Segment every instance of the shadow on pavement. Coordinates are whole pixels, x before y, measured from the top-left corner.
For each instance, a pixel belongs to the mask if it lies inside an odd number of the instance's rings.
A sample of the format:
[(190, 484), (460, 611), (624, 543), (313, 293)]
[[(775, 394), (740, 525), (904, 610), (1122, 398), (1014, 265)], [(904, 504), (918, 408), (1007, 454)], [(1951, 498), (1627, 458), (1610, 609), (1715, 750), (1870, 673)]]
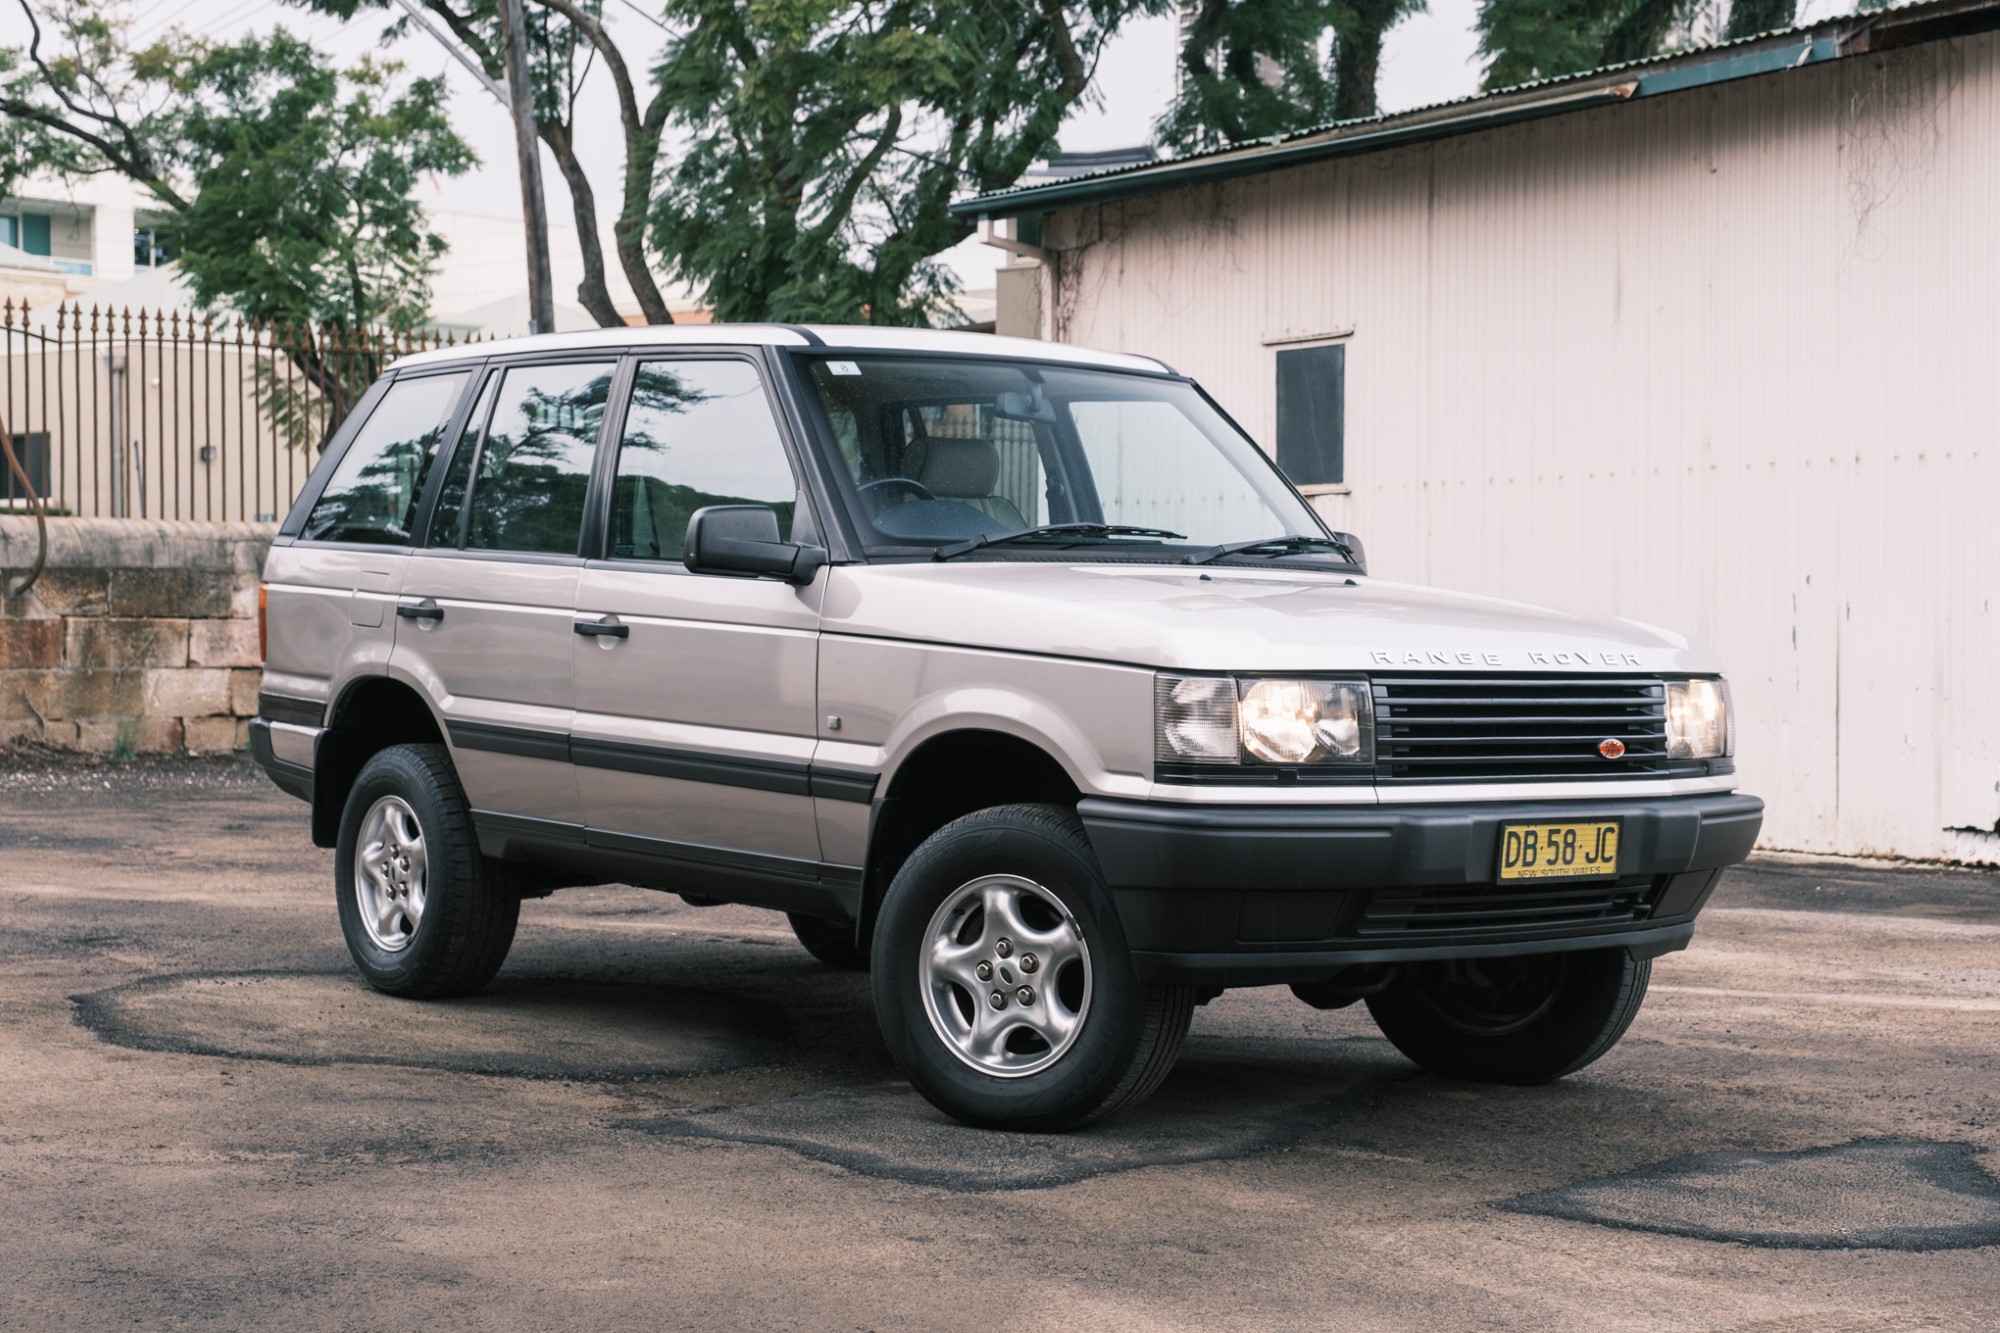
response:
[(787, 1025), (781, 1009), (733, 992), (630, 983), (502, 979), (477, 996), (451, 1001), (411, 1001), (378, 994), (351, 973), (269, 972), (167, 974), (72, 998), (75, 1021), (108, 1043), (135, 1049), (309, 1065), (375, 1064), (538, 1079), (609, 1081), (708, 1074), (777, 1063), (784, 1058)]
[(1728, 1152), (1694, 1155), (1517, 1198), (1498, 1205), (1505, 1210), (1625, 1229), (1771, 1248), (1934, 1250), (2000, 1245), (2000, 1185), (1978, 1165), (1979, 1148), (1963, 1143), (1859, 1141), (1792, 1152)]
[(942, 1115), (903, 1082), (814, 1091), (767, 1102), (627, 1121), (622, 1126), (650, 1134), (774, 1146), (866, 1176), (968, 1193), (1052, 1188), (1108, 1174), (1145, 1168), (1227, 1160), (1288, 1147), (1371, 1108), (1392, 1086), (1416, 1076), (1415, 1071), (1371, 1065), (1217, 1062), (1185, 1058), (1159, 1092), (1140, 1107), (1095, 1126), (1064, 1134), (1023, 1134), (968, 1128)]

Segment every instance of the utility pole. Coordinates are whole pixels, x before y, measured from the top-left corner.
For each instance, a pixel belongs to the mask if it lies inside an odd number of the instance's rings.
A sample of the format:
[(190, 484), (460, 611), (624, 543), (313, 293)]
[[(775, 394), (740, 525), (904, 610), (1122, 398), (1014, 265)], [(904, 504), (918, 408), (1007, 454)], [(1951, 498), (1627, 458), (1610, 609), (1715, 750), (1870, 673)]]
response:
[(528, 266), (531, 333), (554, 332), (553, 292), (548, 245), (548, 227), (539, 162), (539, 152), (527, 58), (526, 34), (521, 0), (500, 0), (505, 50), (505, 69), (517, 143)]

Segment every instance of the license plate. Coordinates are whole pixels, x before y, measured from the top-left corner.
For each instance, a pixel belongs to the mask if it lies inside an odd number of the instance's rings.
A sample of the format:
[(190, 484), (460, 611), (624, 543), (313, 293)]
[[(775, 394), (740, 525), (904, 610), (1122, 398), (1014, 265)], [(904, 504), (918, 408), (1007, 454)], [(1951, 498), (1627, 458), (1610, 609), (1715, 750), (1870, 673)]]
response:
[(1616, 877), (1620, 828), (1618, 821), (1575, 823), (1510, 824), (1502, 826), (1499, 876), (1501, 880)]

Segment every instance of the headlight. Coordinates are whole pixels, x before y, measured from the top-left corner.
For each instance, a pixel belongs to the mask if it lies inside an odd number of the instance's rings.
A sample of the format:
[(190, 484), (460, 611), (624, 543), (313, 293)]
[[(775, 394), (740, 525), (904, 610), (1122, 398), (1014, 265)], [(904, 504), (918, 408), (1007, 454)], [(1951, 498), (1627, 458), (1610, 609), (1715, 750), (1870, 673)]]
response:
[(1727, 684), (1719, 678), (1666, 682), (1666, 716), (1667, 758), (1672, 759), (1700, 759), (1726, 757), (1732, 753)]
[(1157, 758), (1163, 762), (1227, 764), (1258, 761), (1286, 765), (1368, 765), (1374, 763), (1372, 700), (1366, 681), (1161, 676), (1157, 678)]

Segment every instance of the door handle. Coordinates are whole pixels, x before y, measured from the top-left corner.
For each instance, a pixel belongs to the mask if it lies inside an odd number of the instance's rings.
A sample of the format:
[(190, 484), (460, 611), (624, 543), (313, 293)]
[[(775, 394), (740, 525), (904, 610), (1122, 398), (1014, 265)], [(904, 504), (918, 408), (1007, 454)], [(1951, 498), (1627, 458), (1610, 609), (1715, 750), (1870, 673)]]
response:
[(606, 623), (602, 621), (574, 621), (572, 627), (575, 634), (594, 637), (628, 638), (630, 631), (630, 626), (622, 623)]
[(398, 617), (412, 620), (438, 622), (444, 618), (444, 608), (434, 605), (430, 606), (403, 604), (399, 604), (396, 609)]

